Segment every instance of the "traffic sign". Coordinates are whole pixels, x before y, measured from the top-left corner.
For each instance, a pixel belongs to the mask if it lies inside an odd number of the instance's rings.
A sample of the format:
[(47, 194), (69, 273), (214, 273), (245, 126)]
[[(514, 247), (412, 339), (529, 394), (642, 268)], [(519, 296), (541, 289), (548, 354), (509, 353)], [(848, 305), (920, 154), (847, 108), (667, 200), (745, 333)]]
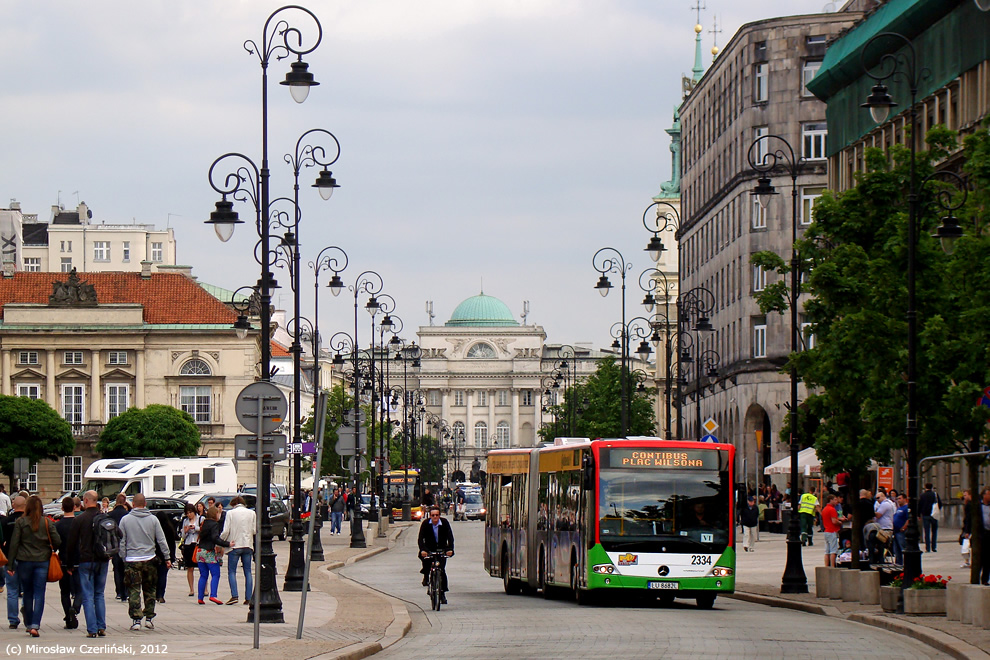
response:
[(349, 469), (352, 475), (362, 472), (368, 460), (362, 455), (353, 455), (348, 460)]
[[(264, 458), (270, 458), (277, 461), (286, 458), (287, 440), (285, 435), (271, 435), (262, 437), (262, 453)], [(258, 459), (258, 439), (256, 435), (238, 434), (235, 438), (235, 459)]]
[(988, 387), (983, 390), (983, 393), (978, 403), (980, 405), (986, 407), (990, 407), (990, 387)]
[(300, 443), (290, 443), (288, 447), (288, 454), (299, 454), (310, 455), (316, 453), (316, 442), (302, 442)]
[(288, 410), (288, 405), (285, 395), (278, 387), (267, 381), (260, 381), (251, 384), (241, 390), (237, 397), (235, 404), (235, 414), (242, 427), (253, 433), (259, 433), (259, 403), (260, 401), (261, 434), (265, 435), (275, 432), (281, 424)]
[(336, 453), (340, 456), (352, 456), (359, 452), (365, 452), (367, 449), (367, 432), (366, 427), (362, 426), (357, 432), (353, 426), (342, 426), (338, 428), (338, 440), (335, 446)]
[(702, 427), (707, 434), (712, 435), (720, 427), (713, 418), (709, 417), (702, 425)]
[(717, 443), (718, 441), (717, 437), (711, 434), (707, 434), (701, 438), (699, 442), (704, 442)]

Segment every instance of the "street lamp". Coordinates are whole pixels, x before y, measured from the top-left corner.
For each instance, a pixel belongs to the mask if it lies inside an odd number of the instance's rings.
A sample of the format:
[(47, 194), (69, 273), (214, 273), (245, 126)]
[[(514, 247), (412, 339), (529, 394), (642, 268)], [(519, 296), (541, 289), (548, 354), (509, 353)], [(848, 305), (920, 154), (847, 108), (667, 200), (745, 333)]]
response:
[[(562, 345), (556, 348), (556, 356), (541, 359), (541, 370), (547, 362), (550, 368), (549, 373), (549, 381), (542, 386), (546, 389), (558, 390), (563, 384), (564, 398), (564, 436), (573, 436), (576, 432), (576, 422), (575, 415), (577, 402), (572, 400), (575, 393), (572, 388), (577, 385), (577, 365), (575, 349), (569, 345)], [(557, 405), (559, 398), (554, 390), (552, 405)]]
[[(701, 380), (701, 364), (704, 352), (701, 334), (714, 331), (710, 318), (715, 308), (715, 295), (704, 286), (697, 286), (679, 295), (677, 302), (677, 319), (679, 330), (677, 334), (679, 350), (678, 367), (678, 387), (683, 388), (687, 383), (687, 377), (682, 370), (682, 366), (697, 362), (696, 375), (696, 415), (697, 425), (695, 429), (696, 440), (701, 438), (700, 413), (700, 406), (703, 395)], [(678, 439), (682, 439), (681, 411), (683, 403), (683, 393), (679, 391), (678, 402)], [(688, 333), (688, 328), (694, 332), (694, 338)], [(694, 355), (689, 351), (693, 347)], [(693, 321), (693, 327), (689, 324)]]
[(669, 281), (664, 273), (658, 269), (652, 268), (642, 271), (639, 280), (639, 286), (645, 293), (643, 304), (647, 312), (653, 316), (650, 322), (653, 332), (650, 340), (658, 346), (657, 351), (659, 361), (659, 343), (664, 342), (664, 360), (665, 438), (671, 440), (672, 368), (674, 353), (675, 326), (670, 319), (670, 302), (676, 290), (677, 283)]
[[(777, 135), (766, 135), (760, 137), (751, 144), (746, 155), (751, 168), (759, 174), (758, 184), (751, 194), (756, 197), (761, 207), (765, 209), (771, 197), (778, 193), (771, 183), (770, 174), (779, 164), (789, 175), (792, 183), (791, 206), (791, 250), (790, 323), (791, 339), (789, 424), (790, 428), (791, 508), (792, 513), (788, 528), (787, 541), (787, 558), (781, 586), (781, 593), (807, 593), (808, 589), (801, 551), (800, 526), (797, 514), (799, 501), (798, 453), (800, 449), (800, 425), (798, 413), (798, 374), (795, 358), (801, 343), (798, 319), (798, 301), (800, 293), (800, 263), (797, 244), (798, 206), (798, 192), (797, 179), (804, 161), (796, 157), (793, 149), (787, 140)], [(781, 145), (775, 149), (770, 148), (774, 140)]]
[[(260, 48), (252, 39), (243, 44), (247, 52), (258, 56), (262, 69), (262, 155), (260, 169), (245, 155), (232, 152), (218, 158), (210, 167), (210, 185), (222, 196), (206, 224), (213, 224), (218, 237), (223, 241), (229, 240), (236, 225), (241, 223), (228, 196), (237, 201), (251, 201), (255, 209), (259, 243), (255, 250), (255, 257), (261, 266), (261, 275), (258, 285), (260, 300), (261, 338), (261, 380), (268, 381), (271, 375), (270, 327), (271, 323), (271, 290), (277, 286), (271, 272), (269, 214), (270, 206), (268, 154), (268, 84), (267, 69), (273, 55), (277, 60), (294, 54), (298, 59), (282, 84), (289, 87), (295, 100), (300, 103), (306, 96), (298, 88), (308, 88), (318, 84), (308, 72), (302, 57), (316, 49), (322, 38), (322, 28), (314, 13), (302, 7), (291, 5), (276, 9), (265, 22)], [(261, 516), (261, 583), (248, 614), (248, 621), (284, 623), (281, 602), (275, 582), (275, 557), (271, 542), (271, 527), (268, 509), (271, 477), (269, 462), (262, 461), (262, 483), (258, 484), (258, 506)], [(282, 12), (297, 12), (295, 16), (313, 21), (318, 35), (310, 47), (304, 47), (303, 31), (282, 17)], [(214, 178), (214, 171), (221, 162), (227, 163), (230, 158), (243, 162), (230, 171), (219, 185)]]
[(629, 413), (629, 399), (627, 369), (627, 357), (629, 346), (629, 339), (627, 334), (624, 330), (626, 326), (626, 275), (633, 267), (632, 263), (627, 263), (619, 251), (610, 247), (605, 247), (598, 250), (593, 257), (593, 265), (596, 271), (600, 273), (600, 278), (594, 287), (604, 298), (613, 287), (607, 276), (608, 273), (619, 273), (621, 280), (621, 326), (623, 330), (620, 337), (616, 338), (620, 352), (620, 416), (621, 430), (620, 437), (626, 437), (628, 433)]

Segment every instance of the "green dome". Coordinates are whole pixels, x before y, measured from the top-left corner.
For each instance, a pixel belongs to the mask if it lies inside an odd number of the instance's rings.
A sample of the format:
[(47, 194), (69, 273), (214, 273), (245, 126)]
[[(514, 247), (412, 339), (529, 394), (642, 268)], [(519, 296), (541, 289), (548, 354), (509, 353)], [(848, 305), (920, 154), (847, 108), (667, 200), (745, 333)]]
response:
[(502, 327), (519, 325), (507, 305), (498, 299), (482, 293), (465, 300), (457, 306), (446, 326), (463, 327)]

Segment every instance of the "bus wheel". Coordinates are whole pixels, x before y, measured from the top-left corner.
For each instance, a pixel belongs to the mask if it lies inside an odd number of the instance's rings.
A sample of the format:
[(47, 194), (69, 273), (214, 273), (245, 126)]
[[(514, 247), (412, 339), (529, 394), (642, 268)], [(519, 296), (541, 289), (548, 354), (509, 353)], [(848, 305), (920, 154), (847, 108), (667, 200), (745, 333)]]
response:
[(699, 609), (711, 609), (713, 606), (716, 599), (716, 594), (710, 593), (712, 594), (705, 594), (697, 596), (696, 601)]
[(579, 582), (579, 568), (576, 560), (572, 557), (571, 570), (571, 589), (576, 603), (580, 606), (588, 605), (592, 604), (592, 592), (587, 590), (580, 589)]
[(506, 549), (503, 549), (501, 563), (501, 571), (503, 579), (503, 587), (506, 594), (511, 595), (519, 594), (521, 585), (519, 580), (512, 579), (510, 576), (508, 553)]

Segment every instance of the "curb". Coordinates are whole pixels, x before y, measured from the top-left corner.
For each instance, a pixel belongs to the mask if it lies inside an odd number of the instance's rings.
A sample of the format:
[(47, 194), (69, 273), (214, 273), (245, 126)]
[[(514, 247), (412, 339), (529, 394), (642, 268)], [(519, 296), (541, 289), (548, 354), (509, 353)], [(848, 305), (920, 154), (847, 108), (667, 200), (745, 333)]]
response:
[(886, 630), (913, 638), (934, 649), (960, 660), (990, 659), (990, 655), (981, 649), (947, 633), (920, 625), (912, 625), (896, 619), (870, 614), (854, 612), (844, 616), (837, 608), (758, 594), (738, 591), (732, 594), (727, 594), (726, 597), (773, 607), (785, 608), (823, 616), (831, 616)]

